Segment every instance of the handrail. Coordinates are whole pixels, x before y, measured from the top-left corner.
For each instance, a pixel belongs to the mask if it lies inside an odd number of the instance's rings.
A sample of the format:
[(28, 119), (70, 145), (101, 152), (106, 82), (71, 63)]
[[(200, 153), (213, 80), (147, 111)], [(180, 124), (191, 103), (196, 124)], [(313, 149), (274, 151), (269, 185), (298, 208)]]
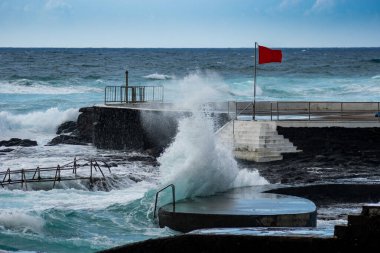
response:
[(172, 188), (172, 197), (173, 201), (172, 204), (173, 208), (173, 212), (175, 212), (175, 188), (174, 184), (170, 184), (156, 192), (155, 204), (154, 209), (154, 218), (156, 218), (156, 213), (158, 197), (159, 193), (166, 189), (170, 187)]
[(164, 96), (164, 91), (163, 86), (106, 86), (104, 92), (104, 104), (114, 104), (131, 103), (154, 102), (163, 102)]
[[(252, 102), (251, 102), (242, 110), (238, 113), (237, 114), (238, 109), (237, 108), (237, 103), (239, 102), (235, 101), (235, 111), (236, 111), (235, 115), (235, 119), (232, 120), (233, 126), (233, 136), (234, 134), (234, 124), (235, 120), (237, 120), (239, 115), (245, 111), (250, 105), (251, 107), (251, 103), (254, 107), (254, 103)], [(228, 112), (229, 110), (229, 109), (228, 107)], [(229, 106), (229, 104), (227, 105)], [(254, 108), (253, 109), (254, 111)]]
[[(376, 113), (380, 112), (380, 102), (357, 102), (319, 101), (258, 101), (254, 107), (252, 112), (259, 116), (266, 116), (271, 120), (277, 120), (277, 121), (285, 119), (290, 120), (306, 120), (310, 121), (331, 120), (339, 120), (350, 121), (361, 120), (376, 121), (380, 122), (380, 117), (375, 117)], [(252, 102), (248, 101), (235, 101), (235, 110), (236, 112), (233, 118), (237, 119), (241, 115), (248, 115), (251, 113), (251, 108)], [(230, 108), (230, 102), (228, 103), (228, 113), (234, 112)], [(243, 109), (239, 109), (240, 106)]]

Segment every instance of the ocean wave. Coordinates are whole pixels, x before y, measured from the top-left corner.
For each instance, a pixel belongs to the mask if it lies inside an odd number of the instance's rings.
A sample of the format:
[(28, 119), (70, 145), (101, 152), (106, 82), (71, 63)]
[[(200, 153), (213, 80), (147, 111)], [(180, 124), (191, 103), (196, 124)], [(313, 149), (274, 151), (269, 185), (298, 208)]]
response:
[(149, 75), (143, 76), (143, 78), (153, 80), (167, 80), (174, 79), (174, 77), (170, 75), (161, 74), (157, 73), (153, 73), (155, 74), (151, 74)]
[(7, 94), (66, 94), (87, 93), (91, 93), (93, 92), (98, 93), (103, 92), (103, 89), (94, 87), (69, 85), (65, 86), (52, 86), (50, 83), (42, 81), (36, 81), (28, 79), (19, 79), (12, 81), (0, 81), (0, 93)]
[(6, 133), (12, 134), (12, 132), (17, 131), (43, 132), (54, 133), (58, 125), (66, 121), (75, 120), (79, 114), (78, 109), (73, 108), (62, 111), (55, 107), (49, 109), (45, 111), (38, 111), (32, 112), (25, 114), (13, 114), (9, 112), (5, 111), (0, 111), (0, 131), (2, 134), (1, 139), (7, 135)]
[(380, 79), (380, 75), (376, 75), (370, 78), (374, 79)]
[(29, 214), (24, 213), (20, 211), (6, 210), (7, 211), (1, 210), (0, 211), (0, 227), (2, 227), (6, 229), (15, 230), (21, 230), (24, 232), (31, 231), (35, 233), (41, 233), (45, 223), (43, 219), (37, 216), (33, 216)]

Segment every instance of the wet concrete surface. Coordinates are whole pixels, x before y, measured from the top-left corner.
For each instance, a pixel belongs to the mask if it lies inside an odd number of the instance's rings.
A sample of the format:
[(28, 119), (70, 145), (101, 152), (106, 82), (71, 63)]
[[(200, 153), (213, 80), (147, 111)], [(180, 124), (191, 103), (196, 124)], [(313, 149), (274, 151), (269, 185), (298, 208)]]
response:
[(240, 188), (230, 191), (207, 197), (200, 197), (176, 202), (174, 210), (172, 204), (168, 204), (160, 208), (158, 213), (159, 223), (161, 227), (167, 226), (177, 231), (186, 232), (196, 229), (222, 227), (312, 227), (316, 226), (316, 207), (314, 203), (309, 200), (299, 197), (268, 193), (259, 193), (250, 187), (245, 188)]

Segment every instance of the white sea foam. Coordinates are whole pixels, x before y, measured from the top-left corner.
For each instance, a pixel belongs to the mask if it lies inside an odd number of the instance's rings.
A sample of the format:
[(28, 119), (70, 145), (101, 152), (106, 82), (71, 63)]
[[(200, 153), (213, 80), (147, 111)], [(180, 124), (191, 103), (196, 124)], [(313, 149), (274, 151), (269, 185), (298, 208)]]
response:
[[(194, 196), (211, 195), (231, 188), (244, 186), (266, 184), (266, 180), (258, 175), (258, 171), (239, 170), (231, 150), (221, 144), (214, 134), (214, 126), (212, 118), (207, 115), (207, 107), (202, 107), (201, 105), (208, 102), (213, 101), (223, 94), (220, 90), (215, 89), (215, 82), (206, 82), (207, 78), (202, 77), (197, 74), (191, 74), (178, 84), (182, 90), (179, 94), (183, 95), (179, 105), (192, 108), (192, 116), (179, 120), (178, 132), (173, 143), (168, 147), (159, 159), (161, 180), (162, 185), (166, 185), (172, 183), (176, 185), (176, 195), (178, 199)], [(219, 85), (223, 83), (221, 79), (211, 75), (212, 80), (218, 80)]]
[(37, 216), (28, 214), (22, 211), (10, 210), (0, 210), (0, 227), (4, 227), (6, 229), (17, 230), (21, 230), (25, 231), (30, 230), (36, 233), (40, 233), (45, 223), (43, 219)]
[(15, 207), (26, 212), (40, 213), (46, 210), (52, 209), (69, 210), (104, 209), (115, 204), (127, 204), (142, 197), (147, 190), (154, 187), (153, 183), (144, 181), (137, 183), (135, 183), (133, 187), (126, 187), (123, 189), (117, 190), (113, 190), (109, 192), (101, 191), (92, 191), (69, 188), (70, 189), (55, 189), (47, 191), (27, 191), (15, 190), (11, 191), (0, 189), (0, 196), (7, 201), (3, 203), (0, 213), (3, 212), (14, 212)]
[(16, 132), (27, 134), (34, 133), (54, 133), (58, 125), (66, 121), (75, 120), (79, 114), (78, 109), (73, 108), (62, 111), (55, 107), (49, 109), (45, 111), (38, 111), (32, 112), (25, 114), (13, 114), (9, 112), (5, 111), (0, 111), (0, 130), (1, 134), (0, 139), (2, 139), (8, 135), (16, 134)]
[(67, 85), (63, 86), (53, 86), (47, 82), (41, 81), (36, 81), (25, 79), (21, 79), (14, 81), (0, 81), (0, 93), (7, 94), (64, 94), (87, 93), (92, 93), (90, 92), (98, 93), (103, 92), (103, 89), (94, 87), (82, 86)]
[(144, 78), (154, 80), (164, 80), (173, 79), (174, 77), (170, 75), (161, 74), (157, 73), (153, 73), (155, 74), (152, 74), (144, 76)]
[(373, 79), (380, 79), (380, 75), (376, 75), (371, 78)]

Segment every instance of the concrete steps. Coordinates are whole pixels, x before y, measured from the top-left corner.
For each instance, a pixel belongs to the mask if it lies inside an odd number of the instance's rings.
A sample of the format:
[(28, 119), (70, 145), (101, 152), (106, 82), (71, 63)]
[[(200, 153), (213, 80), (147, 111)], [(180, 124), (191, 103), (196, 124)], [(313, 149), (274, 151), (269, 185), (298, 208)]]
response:
[(239, 159), (258, 162), (267, 162), (281, 160), (283, 159), (282, 153), (290, 153), (301, 152), (290, 141), (277, 133), (276, 127), (276, 122), (268, 121), (236, 121), (231, 121), (224, 126), (216, 133), (222, 143), (231, 147), (233, 150), (235, 157)]

